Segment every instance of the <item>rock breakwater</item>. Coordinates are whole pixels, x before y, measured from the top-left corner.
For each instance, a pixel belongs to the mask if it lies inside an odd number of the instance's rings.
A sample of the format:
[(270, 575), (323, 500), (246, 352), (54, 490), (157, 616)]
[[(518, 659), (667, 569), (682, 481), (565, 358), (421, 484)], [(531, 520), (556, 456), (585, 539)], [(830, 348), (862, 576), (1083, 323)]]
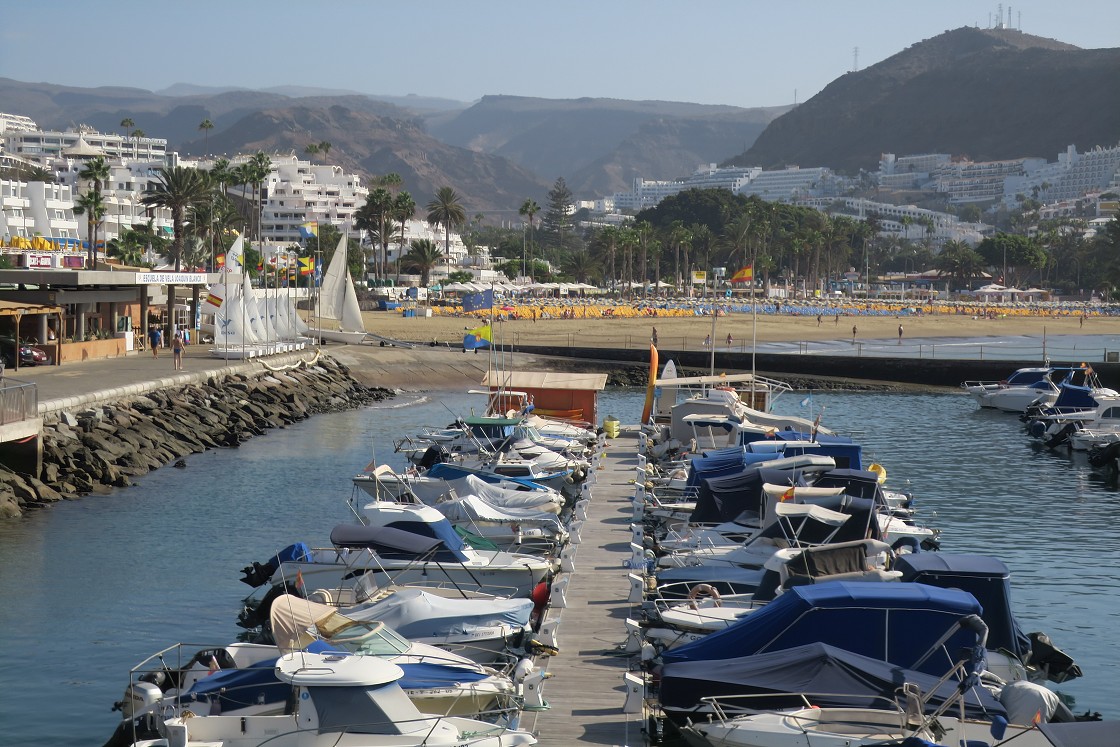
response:
[(345, 365), (324, 356), (315, 365), (251, 376), (242, 374), (208, 378), (205, 382), (159, 391), (113, 403), (54, 414), (45, 418), (42, 432), (43, 466), (38, 476), (0, 467), (0, 517), (16, 517), (26, 511), (59, 501), (91, 494), (104, 494), (131, 485), (134, 478), (211, 448), (235, 446), (270, 429), (283, 427), (317, 414), (353, 409), (393, 396), (391, 390), (359, 384)]

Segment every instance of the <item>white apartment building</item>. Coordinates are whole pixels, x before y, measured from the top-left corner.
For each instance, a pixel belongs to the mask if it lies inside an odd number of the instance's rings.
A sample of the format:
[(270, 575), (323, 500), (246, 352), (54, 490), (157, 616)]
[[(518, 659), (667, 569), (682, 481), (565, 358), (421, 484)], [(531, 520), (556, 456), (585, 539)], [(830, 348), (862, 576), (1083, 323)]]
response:
[[(362, 185), (360, 176), (346, 173), (340, 166), (315, 164), (300, 159), (294, 154), (271, 154), (272, 169), (264, 184), (262, 194), (262, 237), (266, 242), (285, 245), (301, 242), (300, 225), (313, 221), (333, 224), (341, 229), (347, 225), (352, 226), (356, 212), (365, 202), (369, 190)], [(252, 156), (240, 155), (230, 160), (230, 167), (234, 168), (250, 160)], [(199, 168), (208, 169), (214, 165), (212, 160), (199, 161)], [(252, 193), (246, 189), (244, 197), (250, 197)]]
[[(444, 247), (444, 232), (442, 227), (429, 225), (426, 221), (414, 219), (407, 221), (404, 235), (403, 248), (403, 253), (408, 254), (411, 241), (418, 239), (428, 239), (435, 243), (442, 251)], [(451, 271), (458, 269), (470, 269), (472, 265), (471, 260), (471, 250), (465, 245), (460, 234), (451, 231), (449, 245), (449, 250), (451, 257)], [(399, 238), (389, 244), (388, 251), (389, 262), (395, 262), (401, 255), (401, 242)], [(363, 245), (368, 247), (368, 236), (363, 235), (362, 239)], [(446, 276), (446, 266), (437, 268), (443, 276)], [(486, 261), (489, 261), (488, 249), (486, 255)]]
[(0, 236), (7, 244), (15, 237), (30, 238), (37, 236), (70, 241), (59, 241), (62, 245), (79, 240), (83, 235), (79, 232), (79, 220), (73, 213), (73, 193), (71, 187), (67, 185), (39, 182), (27, 182), (11, 180), (0, 180)]
[(790, 166), (785, 169), (770, 171), (762, 170), (736, 192), (745, 196), (757, 196), (764, 200), (774, 202), (790, 202), (801, 198), (834, 196), (840, 194), (843, 184), (843, 180), (826, 167), (802, 168), (795, 166)]
[(765, 171), (760, 167), (743, 167), (721, 168), (714, 164), (702, 165), (687, 178), (664, 181), (655, 181), (635, 178), (633, 190), (626, 193), (618, 193), (603, 201), (603, 207), (611, 206), (615, 212), (637, 211), (658, 205), (665, 198), (689, 189), (727, 189), (734, 194), (755, 195), (769, 201), (788, 201), (800, 196), (815, 196), (839, 193), (839, 180), (828, 168), (799, 169), (796, 165), (783, 170)]
[(960, 160), (939, 165), (931, 174), (937, 185), (937, 191), (947, 193), (950, 204), (963, 204), (972, 202), (995, 201), (1003, 198), (1005, 191), (1005, 182), (1010, 177), (1020, 177), (1045, 166), (1045, 160), (1036, 158), (1022, 158), (1009, 160), (978, 162)]
[(909, 155), (899, 157), (891, 153), (883, 153), (879, 163), (878, 181), (880, 189), (889, 190), (907, 190), (918, 189), (930, 181), (930, 174), (940, 166), (951, 161), (951, 155), (938, 153)]
[(3, 135), (5, 141), (4, 148), (7, 152), (36, 162), (49, 169), (54, 159), (65, 157), (82, 157), (93, 151), (110, 159), (126, 159), (167, 162), (167, 139), (146, 137), (132, 138), (117, 134), (102, 134), (84, 125), (77, 129), (63, 132), (53, 131), (5, 131)]
[[(153, 220), (153, 225), (170, 237), (173, 232), (170, 210), (147, 207), (142, 201), (143, 195), (157, 179), (158, 169), (164, 166), (164, 161), (109, 161), (110, 177), (101, 188), (107, 211), (98, 230), (99, 241), (109, 241), (119, 238), (124, 229)], [(67, 157), (54, 160), (54, 169), (60, 183), (69, 186), (76, 199), (88, 189), (89, 185), (80, 180), (79, 175), (86, 165), (88, 158)], [(83, 241), (88, 240), (88, 221), (83, 217), (79, 217), (79, 234)]]
[(1075, 200), (1090, 193), (1105, 191), (1120, 178), (1120, 146), (1106, 148), (1096, 147), (1084, 153), (1078, 154), (1074, 145), (1070, 145), (1064, 153), (1060, 153), (1054, 169), (1047, 169), (1045, 173), (1041, 174), (1035, 186), (1039, 187), (1039, 199), (1045, 202), (1055, 202), (1067, 200)]
[(39, 129), (37, 124), (31, 118), (21, 115), (17, 115), (0, 112), (0, 135), (10, 132), (33, 132)]
[[(797, 201), (798, 205), (814, 208), (823, 212), (838, 213), (862, 220), (873, 214), (879, 218), (881, 226), (878, 235), (882, 237), (914, 240), (929, 239), (937, 245), (949, 240), (963, 241), (974, 246), (994, 229), (986, 224), (962, 222), (956, 216), (910, 205), (905, 206), (854, 198), (813, 198)], [(927, 224), (932, 226), (932, 233), (927, 230)]]

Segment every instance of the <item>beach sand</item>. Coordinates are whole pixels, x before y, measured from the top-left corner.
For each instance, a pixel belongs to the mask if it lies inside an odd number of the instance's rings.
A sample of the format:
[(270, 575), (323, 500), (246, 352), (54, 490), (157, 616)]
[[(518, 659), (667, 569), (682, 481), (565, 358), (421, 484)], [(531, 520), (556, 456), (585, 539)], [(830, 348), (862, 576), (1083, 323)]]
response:
[[(1082, 325), (1079, 317), (1018, 316), (990, 319), (957, 314), (929, 313), (918, 316), (851, 316), (825, 317), (820, 325), (814, 316), (760, 315), (757, 320), (757, 341), (764, 342), (851, 340), (853, 324), (859, 340), (897, 340), (899, 324), (904, 325), (904, 338), (1036, 336), (1120, 334), (1120, 318), (1090, 316)], [(652, 328), (657, 327), (659, 348), (688, 350), (700, 349), (712, 328), (711, 317), (656, 317), (616, 318), (520, 320), (495, 323), (494, 340), (515, 345), (573, 345), (599, 347), (637, 348), (649, 345)], [(480, 321), (467, 317), (404, 317), (398, 312), (365, 312), (366, 327), (371, 333), (391, 339), (424, 343), (432, 342), (460, 346), (465, 330), (479, 326)], [(714, 338), (718, 346), (725, 346), (727, 333), (732, 333), (734, 347), (751, 342), (752, 318), (750, 314), (731, 314), (717, 318)]]

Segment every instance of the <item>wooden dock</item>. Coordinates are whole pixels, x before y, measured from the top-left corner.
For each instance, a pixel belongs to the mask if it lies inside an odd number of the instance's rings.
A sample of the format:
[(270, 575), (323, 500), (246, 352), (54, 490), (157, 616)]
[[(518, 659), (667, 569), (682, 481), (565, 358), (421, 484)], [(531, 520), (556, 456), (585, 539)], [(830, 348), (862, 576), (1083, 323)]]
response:
[(587, 509), (587, 519), (579, 532), (581, 540), (572, 559), (575, 570), (568, 574), (564, 609), (550, 608), (545, 623), (558, 620), (556, 639), (560, 653), (547, 661), (551, 678), (543, 683), (543, 694), (551, 709), (535, 714), (525, 713), (521, 725), (538, 733), (540, 745), (645, 745), (644, 720), (641, 714), (626, 715), (623, 711), (626, 695), (623, 678), (630, 662), (623, 650), (626, 637), (624, 621), (632, 613), (627, 600), (629, 592), (628, 569), (623, 565), (630, 557), (632, 502), (637, 456), (636, 430), (628, 430), (599, 450), (600, 460)]

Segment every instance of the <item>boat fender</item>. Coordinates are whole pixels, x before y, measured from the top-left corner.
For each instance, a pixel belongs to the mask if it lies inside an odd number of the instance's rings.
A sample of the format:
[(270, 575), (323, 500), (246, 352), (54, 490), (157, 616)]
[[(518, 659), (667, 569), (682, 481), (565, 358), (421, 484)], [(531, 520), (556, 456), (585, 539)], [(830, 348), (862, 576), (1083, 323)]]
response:
[(1035, 420), (1028, 423), (1028, 431), (1030, 436), (1037, 439), (1042, 438), (1046, 432), (1046, 424), (1041, 421)]
[(715, 607), (721, 606), (721, 597), (718, 591), (709, 584), (701, 583), (691, 588), (688, 595), (690, 609), (698, 609), (701, 598), (711, 598)]
[(911, 554), (920, 552), (920, 545), (917, 539), (913, 537), (902, 537), (892, 544), (891, 549), (897, 554)]

